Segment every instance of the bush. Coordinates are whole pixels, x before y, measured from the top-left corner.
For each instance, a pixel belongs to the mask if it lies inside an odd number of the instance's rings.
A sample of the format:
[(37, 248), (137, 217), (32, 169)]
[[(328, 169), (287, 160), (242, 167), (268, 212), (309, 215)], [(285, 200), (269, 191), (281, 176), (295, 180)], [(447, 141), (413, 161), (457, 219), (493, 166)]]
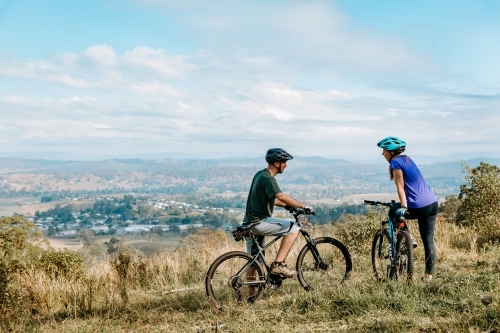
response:
[(20, 299), (20, 293), (16, 291), (16, 279), (19, 273), (27, 269), (30, 263), (30, 256), (33, 245), (29, 243), (29, 239), (35, 239), (40, 238), (41, 234), (38, 230), (34, 231), (35, 224), (20, 216), (0, 218), (0, 317), (4, 317), (7, 311), (15, 308), (16, 304)]
[(447, 222), (457, 223), (455, 222), (457, 221), (459, 214), (459, 210), (461, 206), (461, 202), (463, 202), (459, 199), (458, 195), (451, 195), (453, 196), (448, 196), (446, 197), (444, 202), (439, 205), (438, 214), (439, 212), (440, 216), (445, 218)]
[(374, 211), (368, 211), (366, 216), (359, 215), (345, 214), (341, 216), (335, 225), (335, 234), (343, 244), (348, 247), (349, 251), (358, 253), (365, 252), (370, 250), (371, 243), (376, 232), (380, 227), (380, 221), (377, 219)]
[(460, 193), (459, 197), (462, 201), (460, 207), (460, 213), (457, 221), (460, 225), (473, 228), (481, 236), (490, 241), (500, 241), (500, 168), (496, 166), (481, 162), (479, 166), (475, 168), (471, 168), (464, 163), (464, 173), (468, 173), (465, 177), (466, 184), (460, 185)]
[(62, 277), (68, 279), (77, 279), (83, 277), (83, 266), (84, 260), (82, 254), (65, 249), (62, 251), (56, 251), (51, 249), (42, 252), (39, 261), (35, 265), (35, 267), (44, 271), (50, 276), (54, 278)]

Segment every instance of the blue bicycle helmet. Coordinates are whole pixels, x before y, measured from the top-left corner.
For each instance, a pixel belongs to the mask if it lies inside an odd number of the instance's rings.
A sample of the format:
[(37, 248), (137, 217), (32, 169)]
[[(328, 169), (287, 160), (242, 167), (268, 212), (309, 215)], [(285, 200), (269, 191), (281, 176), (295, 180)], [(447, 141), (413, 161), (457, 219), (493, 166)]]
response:
[(387, 151), (392, 152), (401, 152), (405, 150), (406, 145), (405, 141), (404, 141), (399, 138), (394, 136), (390, 136), (381, 140), (377, 145), (378, 147), (382, 148)]

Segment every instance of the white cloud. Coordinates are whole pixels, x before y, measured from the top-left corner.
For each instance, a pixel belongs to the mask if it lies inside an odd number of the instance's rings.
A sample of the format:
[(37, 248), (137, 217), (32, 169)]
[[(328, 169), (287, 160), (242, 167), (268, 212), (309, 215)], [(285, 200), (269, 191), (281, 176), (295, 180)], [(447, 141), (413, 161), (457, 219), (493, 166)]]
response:
[(83, 54), (86, 59), (98, 64), (108, 67), (114, 67), (117, 61), (117, 57), (115, 52), (111, 46), (105, 45), (98, 45), (92, 46)]
[(168, 54), (162, 50), (145, 47), (137, 47), (130, 51), (125, 52), (122, 61), (124, 68), (133, 68), (139, 71), (150, 70), (159, 74), (160, 74), (166, 78), (178, 78), (183, 76), (183, 71), (192, 66), (186, 63), (182, 56), (174, 56)]
[(141, 96), (150, 95), (173, 96), (177, 96), (181, 93), (179, 91), (171, 87), (169, 84), (160, 82), (152, 81), (154, 82), (137, 82), (139, 83), (130, 82), (127, 89)]
[[(5, 115), (1, 123), (0, 141), (21, 149), (35, 145), (64, 147), (75, 152), (95, 153), (96, 144), (103, 153), (128, 153), (154, 151), (241, 151), (242, 147), (256, 153), (268, 146), (286, 146), (300, 154), (332, 155), (336, 153), (351, 154), (354, 147), (359, 154), (372, 151), (374, 144), (387, 134), (395, 134), (440, 153), (456, 144), (465, 145), (464, 135), (476, 142), (485, 142), (494, 150), (500, 134), (490, 128), (500, 126), (500, 120), (496, 114), (500, 105), (498, 96), (463, 94), (470, 87), (464, 84), (467, 78), (445, 75), (432, 59), (413, 50), (405, 40), (373, 30), (350, 29), (349, 18), (329, 1), (291, 1), (286, 3), (252, 2), (180, 2), (150, 0), (147, 5), (164, 11), (181, 26), (182, 36), (198, 46), (195, 51), (181, 54), (165, 49), (139, 46), (117, 53), (111, 44), (94, 45), (77, 54), (67, 52), (42, 59), (28, 59), (0, 56), (0, 108)], [(203, 9), (192, 12), (190, 5)]]
[(276, 117), (277, 119), (282, 120), (289, 120), (295, 117), (290, 113), (283, 110), (276, 109), (271, 107), (267, 107), (262, 111), (260, 112), (263, 114), (270, 114)]

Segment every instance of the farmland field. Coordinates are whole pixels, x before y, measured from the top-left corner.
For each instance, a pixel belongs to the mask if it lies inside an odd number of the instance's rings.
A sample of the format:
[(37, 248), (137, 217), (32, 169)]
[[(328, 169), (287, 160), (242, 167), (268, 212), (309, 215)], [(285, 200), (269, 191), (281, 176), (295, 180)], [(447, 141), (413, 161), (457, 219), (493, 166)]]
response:
[[(115, 235), (96, 236), (95, 240), (100, 243), (108, 242), (113, 237), (114, 237), (122, 241), (122, 245), (126, 246), (130, 246), (140, 250), (145, 254), (149, 255), (167, 248), (173, 248), (177, 246), (182, 238), (180, 235), (168, 235), (160, 237), (154, 234), (151, 241), (149, 233), (145, 238), (140, 235)], [(77, 251), (83, 249), (83, 243), (77, 238), (49, 237), (45, 237), (53, 248), (58, 250), (65, 249)]]

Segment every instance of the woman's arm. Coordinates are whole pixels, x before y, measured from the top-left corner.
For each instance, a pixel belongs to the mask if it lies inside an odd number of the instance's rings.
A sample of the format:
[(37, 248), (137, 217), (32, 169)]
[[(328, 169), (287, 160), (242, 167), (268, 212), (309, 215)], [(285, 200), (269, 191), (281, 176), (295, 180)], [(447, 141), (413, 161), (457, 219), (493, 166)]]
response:
[(398, 196), (402, 207), (408, 207), (407, 204), (406, 195), (404, 189), (404, 181), (403, 174), (402, 170), (393, 170), (393, 174)]

